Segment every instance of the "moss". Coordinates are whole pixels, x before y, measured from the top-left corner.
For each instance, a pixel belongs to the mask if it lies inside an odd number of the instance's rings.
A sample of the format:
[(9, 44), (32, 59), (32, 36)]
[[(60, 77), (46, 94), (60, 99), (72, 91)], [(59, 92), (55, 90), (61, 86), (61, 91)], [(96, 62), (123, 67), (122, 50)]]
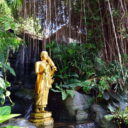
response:
[(25, 19), (20, 17), (19, 20), (20, 24), (19, 22), (19, 27), (17, 31), (19, 33), (24, 33), (24, 32), (29, 34), (33, 36), (37, 36), (39, 38), (40, 37), (41, 39), (43, 35), (42, 28), (39, 22), (40, 22), (38, 18), (34, 19), (33, 17), (29, 17)]

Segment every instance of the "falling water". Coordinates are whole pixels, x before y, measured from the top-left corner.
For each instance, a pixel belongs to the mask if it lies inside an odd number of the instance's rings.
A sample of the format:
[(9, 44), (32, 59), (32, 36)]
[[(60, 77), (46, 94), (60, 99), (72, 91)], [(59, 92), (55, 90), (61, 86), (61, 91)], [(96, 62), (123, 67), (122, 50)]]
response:
[(30, 105), (27, 110), (25, 115), (24, 118), (28, 120), (30, 118), (30, 114), (32, 111), (33, 103), (31, 104)]
[[(37, 23), (36, 19), (38, 19), (38, 25), (41, 25), (41, 31), (42, 35), (43, 36), (39, 37), (37, 32), (36, 36), (35, 33), (27, 33), (25, 30), (23, 34), (23, 39), (28, 43), (21, 47), (18, 54), (16, 59), (16, 63), (15, 68), (19, 73), (19, 69), (22, 72), (21, 77), (25, 76), (27, 72), (31, 72), (30, 69), (31, 66), (34, 70), (34, 65), (35, 61), (39, 59), (39, 55), (41, 51), (46, 49), (46, 43), (53, 41), (51, 40), (56, 40), (56, 42), (61, 43), (70, 43), (72, 42), (83, 43), (86, 41), (86, 37), (85, 18), (84, 20), (85, 12), (85, 0), (24, 0), (23, 4), (23, 8), (21, 12), (21, 16), (25, 19), (32, 17), (34, 18)], [(76, 11), (78, 7), (80, 11)]]
[[(68, 36), (73, 38), (77, 35), (73, 36), (71, 35), (73, 35), (72, 31), (76, 31), (77, 34), (80, 35), (80, 32), (85, 36), (85, 34), (84, 32), (83, 34), (81, 30), (85, 31), (85, 27), (84, 12), (85, 7), (84, 9), (85, 0), (30, 0), (24, 0), (23, 14), (24, 18), (31, 17), (38, 18), (40, 22), (39, 23), (42, 27), (42, 31), (43, 33), (42, 38), (47, 38), (47, 39), (54, 34), (58, 34), (57, 32), (61, 29), (66, 26), (68, 29)], [(80, 12), (77, 12), (76, 14), (76, 10), (74, 10), (78, 8), (80, 8)], [(79, 41), (82, 39), (78, 38), (77, 37), (77, 41)], [(78, 2), (80, 3), (79, 7), (77, 7)], [(63, 33), (64, 36), (67, 33)]]

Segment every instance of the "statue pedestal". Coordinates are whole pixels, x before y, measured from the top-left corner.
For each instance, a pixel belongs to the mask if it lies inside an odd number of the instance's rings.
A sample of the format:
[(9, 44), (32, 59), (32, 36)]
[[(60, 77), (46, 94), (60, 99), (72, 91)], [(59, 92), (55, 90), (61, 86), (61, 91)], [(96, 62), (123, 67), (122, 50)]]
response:
[(40, 112), (38, 113), (32, 113), (31, 116), (30, 121), (36, 125), (38, 127), (51, 126), (52, 128), (54, 121), (52, 117), (51, 118), (52, 114), (51, 112)]

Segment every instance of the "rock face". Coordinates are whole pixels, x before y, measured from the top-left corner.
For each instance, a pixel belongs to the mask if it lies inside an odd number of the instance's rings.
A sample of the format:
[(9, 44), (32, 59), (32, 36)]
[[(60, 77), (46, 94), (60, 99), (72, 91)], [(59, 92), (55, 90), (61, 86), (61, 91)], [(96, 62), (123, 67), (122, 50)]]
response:
[[(111, 97), (113, 100), (113, 102), (109, 104), (111, 104), (111, 106), (113, 106), (115, 108), (120, 108), (121, 110), (125, 110), (126, 107), (128, 107), (128, 92), (126, 91), (122, 94), (112, 94), (111, 92)], [(115, 101), (115, 102), (114, 103), (114, 101)]]
[(12, 119), (8, 121), (8, 123), (2, 125), (1, 127), (4, 127), (9, 125), (13, 126), (17, 126), (25, 128), (36, 128), (36, 126), (28, 121), (29, 120), (26, 120), (22, 118), (17, 118), (19, 119)]
[(88, 112), (87, 114), (86, 110), (89, 109), (92, 104), (93, 98), (92, 98), (89, 96), (84, 94), (78, 93), (80, 92), (75, 91), (75, 94), (73, 98), (69, 97), (65, 102), (65, 104), (70, 115), (71, 116), (75, 116), (76, 120), (84, 120), (88, 118)]
[[(55, 122), (54, 128), (97, 128), (95, 123), (93, 122), (85, 122), (77, 124), (73, 123), (75, 124), (71, 123), (70, 124), (68, 123), (62, 123), (56, 124)], [(24, 128), (38, 128), (33, 124), (29, 122), (29, 121), (22, 118), (18, 118), (20, 119), (12, 119), (8, 121), (8, 123), (1, 125), (0, 126), (0, 127), (4, 127), (9, 125), (14, 126), (18, 126)], [(53, 128), (53, 126), (46, 126), (44, 127), (37, 127), (40, 128)]]
[[(103, 105), (96, 104), (92, 104), (94, 103), (93, 100), (94, 102), (93, 98), (87, 95), (79, 93), (80, 92), (75, 91), (75, 94), (73, 98), (69, 97), (65, 102), (65, 104), (70, 115), (70, 116), (75, 117), (76, 121), (81, 122), (81, 121), (85, 121), (90, 119), (100, 124), (99, 122), (101, 122), (104, 118), (104, 117), (107, 113), (105, 109), (101, 106)], [(80, 125), (79, 127), (75, 127), (78, 128), (90, 128), (90, 126)], [(95, 127), (91, 124), (92, 125), (91, 128)]]
[(33, 97), (34, 99), (34, 90), (30, 89), (20, 88), (19, 89), (13, 90), (12, 93), (12, 99), (15, 104), (12, 108), (12, 112), (15, 113), (19, 113), (23, 116), (24, 116), (28, 113), (28, 109), (30, 109), (30, 105), (32, 109), (32, 106), (31, 106), (34, 100)]
[(103, 108), (103, 107), (97, 104), (93, 104), (91, 108), (91, 111), (95, 113), (95, 118), (94, 118), (96, 122), (98, 122), (103, 119), (105, 114), (106, 114), (106, 112)]
[(88, 119), (88, 113), (82, 110), (78, 110), (76, 114), (76, 120), (79, 121), (83, 121), (87, 119)]

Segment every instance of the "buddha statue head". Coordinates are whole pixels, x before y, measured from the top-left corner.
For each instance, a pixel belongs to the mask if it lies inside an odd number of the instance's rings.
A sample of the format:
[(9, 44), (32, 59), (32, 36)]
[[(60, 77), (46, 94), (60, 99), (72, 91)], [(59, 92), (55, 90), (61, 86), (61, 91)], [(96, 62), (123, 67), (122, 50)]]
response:
[(48, 56), (48, 52), (46, 51), (42, 51), (40, 56), (41, 58), (41, 60), (47, 60)]

